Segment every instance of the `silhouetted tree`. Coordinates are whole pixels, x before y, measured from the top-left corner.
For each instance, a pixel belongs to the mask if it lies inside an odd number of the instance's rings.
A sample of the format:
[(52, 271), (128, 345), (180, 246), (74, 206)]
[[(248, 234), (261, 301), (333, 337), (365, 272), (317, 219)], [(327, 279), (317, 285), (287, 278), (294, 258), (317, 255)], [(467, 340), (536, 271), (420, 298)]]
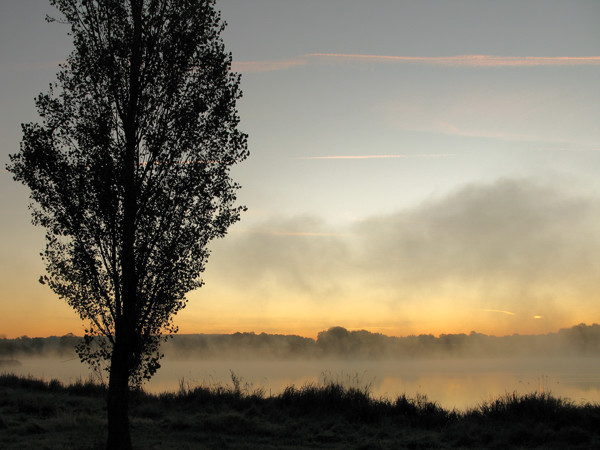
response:
[(319, 332), (317, 338), (317, 346), (327, 353), (339, 356), (349, 355), (353, 350), (351, 334), (347, 329), (339, 326), (335, 326), (330, 328), (326, 331)]
[(83, 360), (93, 363), (104, 360), (109, 364), (108, 411), (108, 449), (131, 448), (128, 420), (128, 387), (151, 377), (158, 367), (160, 335), (176, 332), (172, 316), (185, 306), (185, 294), (202, 285), (201, 275), (209, 254), (208, 241), (225, 235), (229, 226), (238, 220), (242, 207), (235, 206), (237, 184), (230, 179), (229, 168), (247, 157), (247, 136), (238, 130), (236, 100), (240, 98), (239, 76), (231, 72), (231, 56), (226, 52), (220, 35), (224, 26), (212, 0), (51, 0), (70, 27), (74, 48), (47, 94), (40, 94), (35, 102), (43, 122), (24, 124), (20, 151), (11, 157), (9, 169), (16, 179), (30, 188), (34, 223), (46, 227), (46, 249), (42, 256), (48, 273), (39, 280), (47, 284), (89, 324), (83, 345), (77, 349)]

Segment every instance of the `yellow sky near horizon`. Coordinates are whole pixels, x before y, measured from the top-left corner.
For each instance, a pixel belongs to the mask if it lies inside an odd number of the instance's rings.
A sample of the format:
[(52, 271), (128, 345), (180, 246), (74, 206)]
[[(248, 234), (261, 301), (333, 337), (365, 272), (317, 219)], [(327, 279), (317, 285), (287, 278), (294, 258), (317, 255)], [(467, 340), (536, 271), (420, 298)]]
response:
[[(365, 330), (390, 336), (457, 334), (475, 332), (498, 336), (517, 334), (547, 334), (582, 323), (593, 324), (600, 315), (600, 308), (588, 311), (575, 308), (570, 311), (558, 310), (554, 307), (517, 308), (513, 311), (479, 307), (477, 301), (438, 298), (419, 300), (419, 308), (391, 306), (389, 302), (364, 302), (360, 294), (346, 300), (336, 299), (326, 304), (306, 298), (283, 299), (277, 303), (253, 299), (243, 300), (240, 295), (219, 287), (216, 283), (213, 287), (206, 286), (190, 294), (188, 306), (175, 318), (180, 334), (228, 334), (239, 332), (298, 335), (315, 339), (318, 333), (334, 326), (341, 326), (349, 330)], [(61, 336), (70, 333), (83, 336), (84, 324), (70, 307), (44, 286), (32, 283), (32, 288), (13, 294), (14, 302), (6, 302), (2, 315), (10, 317), (11, 321), (4, 321), (0, 336), (14, 338), (25, 335), (31, 337)], [(578, 305), (577, 301), (570, 299), (569, 304)]]

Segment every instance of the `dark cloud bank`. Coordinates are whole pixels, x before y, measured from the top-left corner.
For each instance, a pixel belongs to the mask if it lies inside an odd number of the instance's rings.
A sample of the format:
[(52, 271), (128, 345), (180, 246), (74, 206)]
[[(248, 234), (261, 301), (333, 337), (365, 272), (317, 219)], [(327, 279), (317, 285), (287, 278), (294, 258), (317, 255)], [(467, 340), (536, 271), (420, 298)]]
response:
[[(299, 336), (246, 333), (238, 333), (223, 335), (176, 335), (161, 347), (167, 358), (220, 359), (340, 359), (388, 359), (465, 357), (472, 358), (484, 357), (543, 356), (600, 356), (600, 324), (587, 325), (581, 324), (573, 327), (562, 329), (555, 333), (540, 335), (515, 335), (499, 337), (472, 332), (468, 334), (443, 334), (438, 337), (428, 334), (399, 337), (392, 337), (363, 330), (350, 331), (342, 327), (334, 327), (319, 333), (316, 340)], [(71, 335), (61, 337), (0, 339), (0, 359), (5, 362), (25, 357), (73, 357), (73, 348), (81, 338)]]

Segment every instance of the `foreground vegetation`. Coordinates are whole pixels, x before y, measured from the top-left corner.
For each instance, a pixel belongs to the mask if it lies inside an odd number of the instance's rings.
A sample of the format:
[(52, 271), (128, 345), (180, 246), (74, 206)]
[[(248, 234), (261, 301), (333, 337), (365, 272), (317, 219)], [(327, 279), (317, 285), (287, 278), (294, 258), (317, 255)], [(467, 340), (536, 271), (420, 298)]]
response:
[[(346, 387), (336, 382), (298, 387), (291, 386), (277, 396), (267, 396), (261, 391), (244, 386), (233, 373), (231, 386), (189, 387), (182, 381), (178, 392), (153, 395), (140, 391), (134, 392), (131, 413), (134, 449), (200, 449), (227, 448), (236, 449), (353, 448), (357, 449), (486, 448), (600, 448), (600, 404), (579, 404), (544, 393), (509, 394), (466, 411), (448, 411), (423, 396), (408, 398), (403, 395), (394, 400), (372, 398), (367, 387)], [(56, 380), (46, 381), (7, 374), (0, 376), (0, 449), (103, 449), (106, 433), (105, 404), (106, 388), (91, 381), (65, 385)]]

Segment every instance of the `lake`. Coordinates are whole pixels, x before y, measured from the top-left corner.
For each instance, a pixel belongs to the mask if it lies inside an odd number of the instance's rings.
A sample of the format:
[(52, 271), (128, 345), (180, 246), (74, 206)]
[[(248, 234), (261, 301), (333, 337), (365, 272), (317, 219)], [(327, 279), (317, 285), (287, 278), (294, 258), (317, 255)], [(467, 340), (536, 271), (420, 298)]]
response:
[[(328, 381), (336, 381), (348, 386), (363, 388), (367, 385), (375, 398), (386, 397), (392, 399), (405, 392), (410, 398), (422, 393), (447, 409), (464, 409), (495, 398), (506, 393), (526, 393), (534, 391), (549, 392), (556, 396), (567, 397), (576, 402), (600, 403), (600, 358), (578, 357), (524, 358), (368, 360), (359, 361), (337, 360), (281, 361), (189, 360), (163, 359), (161, 368), (149, 383), (143, 385), (146, 390), (153, 393), (178, 390), (181, 382), (187, 387), (202, 385), (232, 385), (231, 372), (241, 381), (241, 387), (248, 390), (263, 389), (266, 394), (276, 395), (292, 384), (299, 387), (308, 383), (321, 384)], [(22, 366), (6, 368), (1, 370), (22, 375), (31, 375), (47, 379), (56, 378), (66, 383), (73, 382), (79, 378), (87, 379), (91, 372), (76, 359), (60, 361), (53, 359), (20, 359)]]

